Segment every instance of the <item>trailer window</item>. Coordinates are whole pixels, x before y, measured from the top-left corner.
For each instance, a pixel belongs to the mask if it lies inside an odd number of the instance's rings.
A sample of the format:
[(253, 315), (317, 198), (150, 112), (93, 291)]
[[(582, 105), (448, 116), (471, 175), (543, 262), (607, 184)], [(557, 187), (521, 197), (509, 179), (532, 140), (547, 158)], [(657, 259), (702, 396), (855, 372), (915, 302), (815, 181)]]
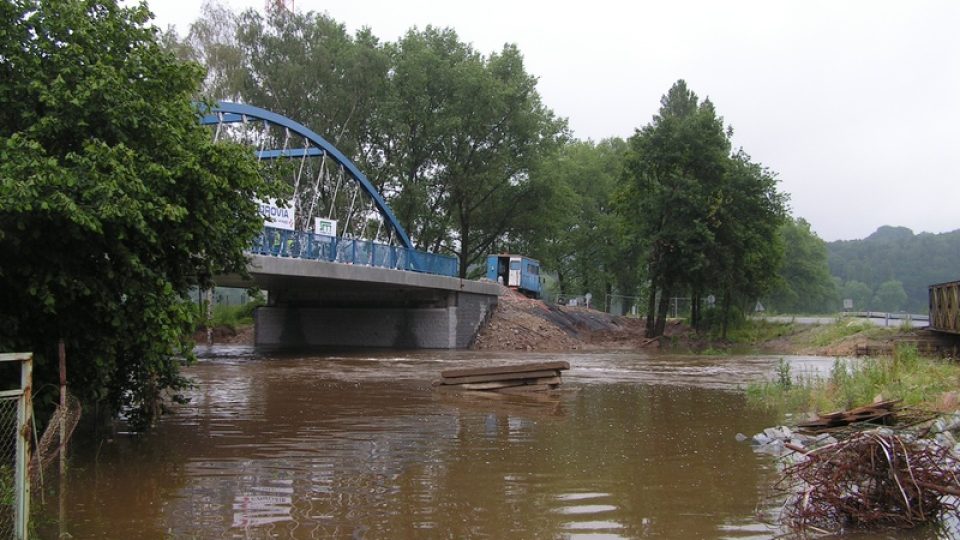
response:
[(536, 265), (532, 264), (528, 264), (527, 267), (527, 273), (535, 275), (539, 275), (539, 267)]

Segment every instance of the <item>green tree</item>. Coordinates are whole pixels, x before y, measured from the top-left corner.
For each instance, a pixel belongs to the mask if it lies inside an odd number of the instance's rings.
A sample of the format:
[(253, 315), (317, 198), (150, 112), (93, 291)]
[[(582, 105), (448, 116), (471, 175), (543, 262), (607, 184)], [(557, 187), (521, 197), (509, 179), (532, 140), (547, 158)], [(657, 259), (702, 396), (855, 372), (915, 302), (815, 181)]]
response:
[(842, 291), (842, 295), (844, 299), (849, 299), (853, 301), (853, 310), (858, 311), (866, 311), (870, 306), (873, 296), (873, 290), (867, 284), (855, 280), (851, 280), (844, 283)]
[(552, 196), (555, 181), (530, 174), (543, 156), (552, 152), (566, 135), (566, 124), (541, 103), (534, 77), (526, 72), (520, 51), (512, 44), (486, 57), (459, 39), (453, 29), (412, 29), (396, 43), (382, 44), (365, 28), (350, 37), (342, 24), (325, 15), (271, 11), (265, 18), (251, 9), (233, 18), (228, 10), (212, 4), (205, 7), (215, 20), (235, 29), (232, 34), (201, 20), (193, 25), (188, 43), (194, 51), (193, 57), (209, 65), (208, 87), (219, 97), (237, 98), (291, 117), (317, 130), (359, 165), (385, 196), (418, 248), (457, 254), (462, 275), (496, 246), (530, 234), (536, 224), (526, 218)]
[(590, 141), (570, 141), (542, 162), (533, 174), (554, 181), (553, 197), (549, 198), (534, 211), (525, 215), (541, 227), (533, 230), (529, 242), (515, 242), (509, 249), (531, 254), (556, 273), (558, 292), (573, 294), (591, 293), (599, 307), (607, 294), (635, 294), (638, 283), (636, 264), (623, 264), (628, 246), (623, 240), (622, 225), (614, 210), (614, 200), (626, 151), (626, 142), (614, 137), (597, 143)]
[(85, 402), (101, 401), (134, 414), (134, 419), (149, 420), (157, 411), (160, 394), (183, 386), (177, 365), (191, 357), (192, 308), (184, 295), (190, 286), (208, 286), (212, 275), (245, 271), (244, 249), (263, 225), (252, 199), (265, 189), (248, 148), (213, 143), (210, 133), (199, 126), (192, 100), (203, 75), (199, 66), (178, 61), (160, 45), (145, 5), (125, 9), (113, 1), (19, 0), (0, 4), (0, 138), (0, 312), (0, 350), (32, 350), (37, 356), (35, 389), (56, 380), (55, 349), (59, 338), (67, 344), (71, 385)]
[(680, 79), (662, 99), (660, 111), (651, 122), (632, 137), (623, 176), (624, 189), (620, 197), (620, 209), (632, 237), (642, 241), (650, 287), (647, 311), (647, 336), (662, 336), (670, 297), (677, 292), (693, 289), (698, 292), (704, 290), (709, 248), (714, 240), (710, 222), (716, 209), (715, 198), (723, 181), (729, 158), (730, 144), (722, 123), (709, 99), (702, 102)]
[(872, 309), (890, 312), (896, 312), (901, 310), (905, 307), (907, 300), (907, 295), (901, 282), (896, 280), (888, 280), (880, 285), (877, 289), (872, 304)]
[(828, 265), (826, 244), (812, 231), (808, 222), (802, 218), (792, 218), (785, 221), (779, 232), (785, 248), (785, 255), (779, 271), (779, 279), (765, 302), (771, 309), (783, 313), (821, 313), (835, 311), (838, 305), (837, 291), (830, 274)]
[(619, 207), (627, 233), (638, 240), (650, 282), (647, 310), (647, 336), (663, 335), (670, 296), (689, 293), (692, 300), (692, 322), (699, 327), (701, 299), (712, 291), (721, 298), (722, 330), (725, 335), (732, 310), (749, 307), (770, 288), (781, 261), (783, 248), (777, 232), (784, 218), (786, 197), (776, 190), (776, 174), (751, 160), (742, 150), (730, 155), (732, 129), (726, 129), (710, 99), (702, 101), (680, 80), (662, 97), (659, 115), (632, 137), (624, 171)]
[[(782, 266), (783, 244), (779, 231), (785, 219), (785, 196), (777, 191), (775, 174), (751, 160), (741, 149), (731, 157), (721, 190), (714, 196), (710, 222), (714, 233), (706, 275), (701, 286), (721, 292), (721, 336), (726, 339), (732, 308), (741, 311), (754, 308), (755, 302), (770, 290), (777, 278), (777, 269)], [(698, 307), (700, 302), (697, 294), (695, 290), (693, 319), (695, 324), (699, 322)]]
[(453, 30), (428, 27), (422, 31), (412, 30), (393, 47), (388, 103), (383, 112), (384, 137), (379, 143), (392, 180), (384, 182), (390, 192), (398, 193), (393, 199), (397, 215), (422, 249), (451, 251), (459, 257), (461, 277), (465, 277), (470, 265), (479, 261), (500, 242), (526, 234), (529, 222), (523, 218), (549, 196), (553, 184), (549, 179), (535, 178), (530, 174), (540, 159), (554, 150), (565, 135), (566, 125), (543, 105), (536, 90), (536, 79), (525, 71), (521, 52), (512, 44), (486, 57), (460, 41)]
[(372, 124), (377, 117), (376, 111), (383, 100), (387, 82), (388, 58), (382, 44), (365, 27), (351, 37), (344, 25), (325, 14), (303, 13), (272, 9), (264, 16), (252, 8), (236, 15), (219, 3), (204, 4), (204, 13), (191, 27), (186, 43), (192, 52), (189, 56), (207, 67), (206, 91), (219, 99), (239, 99), (291, 118), (317, 131), (366, 170), (375, 173), (370, 164), (378, 164), (378, 156), (372, 154), (370, 143), (377, 133)]

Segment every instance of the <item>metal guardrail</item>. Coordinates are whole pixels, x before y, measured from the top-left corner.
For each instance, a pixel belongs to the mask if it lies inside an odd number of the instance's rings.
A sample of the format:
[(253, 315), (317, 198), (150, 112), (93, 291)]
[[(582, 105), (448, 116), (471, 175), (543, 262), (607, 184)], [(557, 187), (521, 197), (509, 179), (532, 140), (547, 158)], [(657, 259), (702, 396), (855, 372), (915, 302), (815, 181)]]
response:
[(873, 312), (867, 311), (865, 312), (847, 312), (842, 315), (847, 316), (866, 318), (878, 318), (898, 320), (917, 321), (930, 321), (929, 314), (892, 313), (886, 312)]
[(271, 227), (265, 227), (263, 232), (255, 241), (250, 251), (255, 254), (353, 264), (455, 277), (459, 275), (459, 260), (451, 256), (428, 253), (402, 247), (386, 245), (363, 240), (347, 239), (301, 231), (293, 231)]

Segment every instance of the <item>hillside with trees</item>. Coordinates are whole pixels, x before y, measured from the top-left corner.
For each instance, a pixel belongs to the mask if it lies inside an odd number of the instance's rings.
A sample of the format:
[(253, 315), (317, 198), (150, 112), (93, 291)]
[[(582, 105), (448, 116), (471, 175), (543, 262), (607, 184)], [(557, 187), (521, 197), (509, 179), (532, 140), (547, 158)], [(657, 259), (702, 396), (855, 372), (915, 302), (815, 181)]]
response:
[(827, 244), (830, 272), (839, 281), (842, 297), (854, 300), (854, 310), (902, 311), (925, 313), (928, 308), (928, 285), (960, 279), (960, 230), (940, 234), (924, 233), (917, 234), (905, 227), (883, 226), (865, 239), (831, 242)]

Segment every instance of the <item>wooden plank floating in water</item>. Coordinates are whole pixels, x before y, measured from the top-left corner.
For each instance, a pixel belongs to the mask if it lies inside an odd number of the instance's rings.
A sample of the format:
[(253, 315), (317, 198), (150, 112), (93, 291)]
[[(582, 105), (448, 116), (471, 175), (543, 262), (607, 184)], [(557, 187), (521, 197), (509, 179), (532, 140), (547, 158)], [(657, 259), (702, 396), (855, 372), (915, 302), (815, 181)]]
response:
[[(478, 383), (508, 380), (519, 378), (517, 372), (511, 373), (504, 373), (485, 375), (477, 375), (466, 377), (443, 377), (443, 384), (461, 384)], [(523, 378), (551, 377), (557, 375), (557, 370), (542, 370), (544, 371), (522, 372)]]
[(570, 369), (569, 363), (564, 361), (553, 362), (460, 369), (448, 370), (441, 372), (441, 380), (435, 383), (445, 389), (455, 389), (475, 391), (495, 391), (503, 393), (518, 393), (534, 391), (543, 391), (557, 388), (562, 382), (561, 371)]
[(475, 368), (468, 368), (447, 370), (440, 372), (443, 378), (451, 378), (508, 373), (522, 373), (536, 371), (552, 371), (569, 370), (570, 366), (568, 362), (564, 361), (557, 361), (553, 362), (536, 363), (517, 365), (506, 365)]

